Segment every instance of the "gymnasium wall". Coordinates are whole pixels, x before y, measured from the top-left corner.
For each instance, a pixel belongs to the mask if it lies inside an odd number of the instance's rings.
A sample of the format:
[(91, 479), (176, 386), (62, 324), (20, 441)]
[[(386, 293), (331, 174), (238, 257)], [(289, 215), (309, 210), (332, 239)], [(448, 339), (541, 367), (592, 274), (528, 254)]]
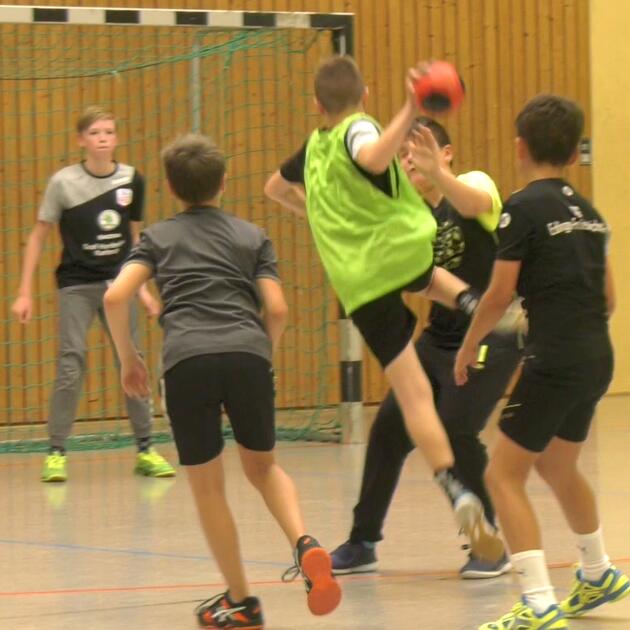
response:
[(604, 214), (611, 225), (613, 235), (610, 247), (610, 254), (616, 279), (617, 309), (611, 323), (616, 353), (615, 378), (611, 387), (613, 393), (630, 393), (630, 333), (628, 325), (630, 309), (630, 285), (627, 280), (628, 263), (626, 257), (630, 247), (630, 215), (627, 205), (630, 198), (630, 179), (628, 175), (628, 148), (630, 140), (630, 76), (627, 71), (630, 61), (630, 50), (627, 39), (627, 27), (630, 23), (630, 4), (624, 0), (591, 0), (590, 12), (591, 32), (591, 81), (593, 117), (593, 192), (596, 205)]
[[(541, 91), (553, 91), (579, 100), (587, 112), (587, 135), (590, 135), (589, 0), (169, 0), (119, 0), (112, 5), (124, 7), (198, 9), (351, 12), (356, 14), (355, 54), (363, 70), (370, 92), (370, 111), (385, 123), (402, 102), (405, 71), (416, 59), (447, 58), (457, 65), (467, 85), (467, 99), (460, 112), (444, 120), (452, 135), (456, 152), (455, 168), (461, 172), (472, 168), (486, 170), (495, 178), (503, 195), (507, 195), (519, 185), (514, 166), (512, 120), (527, 98)], [(366, 401), (379, 401), (385, 389), (382, 373), (369, 356), (365, 363), (364, 387)], [(574, 166), (568, 175), (585, 194), (592, 192), (590, 166)], [(13, 217), (8, 239), (20, 238), (20, 228), (31, 223), (35, 216)], [(54, 331), (47, 329), (46, 370), (51, 371), (54, 346)], [(66, 2), (67, 6), (112, 6), (108, 1), (92, 0), (88, 2)], [(59, 6), (59, 0), (41, 0), (36, 4)], [(39, 287), (51, 295), (47, 309), (55, 302), (50, 287)], [(120, 40), (117, 45), (122, 49), (135, 43)], [(21, 147), (20, 152), (39, 151), (39, 147)], [(24, 192), (35, 202), (39, 191)], [(617, 381), (628, 386), (630, 367), (626, 365), (627, 379)], [(426, 305), (413, 302), (422, 313), (426, 313)], [(133, 136), (141, 136), (144, 130), (135, 126)], [(53, 165), (43, 164), (38, 167), (51, 171)], [(45, 397), (49, 393), (40, 391), (31, 395)], [(269, 163), (267, 167), (269, 174), (277, 165)], [(10, 242), (8, 246), (15, 249), (20, 244)], [(3, 290), (10, 291), (15, 288), (4, 285)], [(331, 372), (327, 378), (334, 379), (337, 375)], [(268, 212), (277, 211), (271, 203)], [(290, 357), (280, 357), (285, 364)], [(32, 4), (22, 0), (15, 4)], [(594, 4), (607, 5), (606, 0)]]

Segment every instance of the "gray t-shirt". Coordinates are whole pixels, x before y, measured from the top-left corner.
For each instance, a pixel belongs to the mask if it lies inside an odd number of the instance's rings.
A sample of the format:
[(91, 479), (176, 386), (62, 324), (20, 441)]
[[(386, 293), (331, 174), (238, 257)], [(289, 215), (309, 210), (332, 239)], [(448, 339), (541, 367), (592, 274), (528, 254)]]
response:
[(264, 328), (260, 314), (261, 303), (256, 284), (258, 278), (278, 279), (277, 260), (271, 241), (261, 228), (212, 207), (196, 207), (151, 226), (143, 231), (139, 242), (130, 254), (125, 264), (132, 262), (146, 264), (150, 269), (159, 289), (163, 304), (160, 322), (164, 330), (163, 365), (164, 372), (186, 358), (199, 355), (229, 352), (248, 352), (271, 361), (271, 342)]

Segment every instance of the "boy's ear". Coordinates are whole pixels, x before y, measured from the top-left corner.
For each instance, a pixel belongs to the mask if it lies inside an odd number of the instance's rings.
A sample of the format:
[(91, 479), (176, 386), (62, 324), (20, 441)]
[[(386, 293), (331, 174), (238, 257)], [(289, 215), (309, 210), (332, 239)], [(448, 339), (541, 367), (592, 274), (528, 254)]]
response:
[(514, 139), (515, 146), (516, 156), (520, 161), (527, 159), (529, 156), (529, 150), (526, 143), (522, 137), (518, 136)]
[(226, 188), (227, 176), (227, 172), (225, 172), (222, 179), (220, 190), (222, 192), (224, 192)]
[(575, 164), (578, 158), (579, 153), (579, 149), (580, 148), (576, 147), (569, 160), (566, 164), (566, 166), (571, 166)]
[(368, 86), (365, 86), (364, 88), (364, 92), (362, 98), (362, 102), (365, 108), (369, 97), (369, 90)]
[(441, 150), (444, 161), (450, 166), (452, 162), (454, 157), (454, 153), (452, 145), (449, 144), (442, 147)]
[(85, 141), (84, 141), (82, 133), (77, 133), (77, 142), (78, 146), (83, 148), (85, 145)]
[(321, 102), (315, 97), (313, 97), (313, 101), (317, 110), (317, 112), (321, 115), (325, 115), (326, 111), (323, 106)]

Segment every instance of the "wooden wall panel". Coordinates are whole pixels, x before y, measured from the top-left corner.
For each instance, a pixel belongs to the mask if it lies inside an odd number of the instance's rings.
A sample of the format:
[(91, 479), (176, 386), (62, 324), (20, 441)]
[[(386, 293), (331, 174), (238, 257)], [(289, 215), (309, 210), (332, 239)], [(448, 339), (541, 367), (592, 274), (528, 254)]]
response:
[[(419, 59), (444, 58), (456, 63), (465, 81), (468, 95), (460, 111), (443, 119), (452, 136), (456, 152), (455, 167), (460, 172), (475, 168), (489, 171), (505, 197), (519, 185), (513, 155), (513, 118), (527, 99), (540, 91), (553, 91), (579, 100), (587, 114), (587, 136), (590, 128), (588, 0), (177, 0), (92, 0), (91, 6), (243, 10), (348, 11), (356, 14), (355, 53), (370, 89), (369, 110), (385, 124), (403, 100), (405, 69)], [(0, 235), (4, 252), (0, 260), (2, 300), (0, 311), (3, 371), (0, 377), (0, 421), (41, 420), (54, 371), (55, 318), (40, 316), (54, 311), (56, 298), (50, 275), (59, 251), (52, 245), (46, 250), (38, 276), (39, 318), (25, 330), (9, 320), (9, 308), (16, 287), (22, 248), (48, 174), (78, 157), (72, 136), (65, 131), (85, 104), (101, 100), (113, 103), (121, 122), (121, 145), (118, 158), (135, 164), (147, 175), (149, 221), (169, 214), (174, 206), (163, 188), (157, 153), (169, 138), (190, 126), (188, 92), (175, 63), (121, 76), (105, 76), (90, 82), (55, 82), (2, 81), (0, 123), (3, 133), (0, 168), (4, 184), (1, 193)], [(249, 107), (237, 108), (234, 93), (204, 104), (204, 119), (249, 127), (248, 134), (228, 138), (228, 150), (237, 156), (231, 163), (231, 196), (252, 199), (251, 207), (242, 211), (251, 218), (264, 219), (284, 258), (283, 270), (297, 325), (289, 331), (279, 364), (294, 398), (280, 397), (280, 404), (308, 405), (314, 398), (313, 357), (322, 338), (304, 331), (321, 328), (323, 289), (316, 288), (322, 277), (308, 232), (302, 221), (278, 216), (276, 207), (262, 199), (261, 185), (283, 157), (296, 148), (316, 117), (304, 118), (297, 110), (309, 107), (309, 83), (299, 63), (315, 64), (329, 50), (325, 41), (313, 49), (305, 62), (247, 61), (240, 69)], [(165, 51), (188, 43), (190, 32), (114, 27), (100, 31), (97, 38), (85, 27), (41, 27), (48, 30), (42, 40), (51, 51), (100, 49), (100, 59), (116, 64), (159, 42)], [(99, 349), (91, 354), (91, 365), (102, 370), (91, 373), (80, 414), (90, 415), (90, 408), (99, 408), (104, 415), (117, 415), (121, 403), (111, 352), (96, 330), (90, 339)], [(379, 401), (386, 387), (380, 370), (370, 356), (365, 361), (365, 400)], [(33, 28), (26, 25), (3, 30), (3, 51), (9, 51), (18, 38), (32, 37)], [(590, 168), (574, 165), (568, 175), (585, 194), (591, 194)], [(324, 379), (330, 403), (336, 398), (336, 354), (332, 350)], [(155, 326), (148, 326), (145, 340), (150, 362), (155, 365), (160, 338)], [(427, 305), (414, 298), (410, 303), (424, 317)], [(7, 74), (11, 57), (3, 52), (0, 69)], [(60, 5), (59, 0), (39, 0), (38, 5)], [(327, 316), (334, 320), (334, 303), (329, 303)], [(334, 324), (325, 332), (335, 342)], [(76, 0), (63, 4), (80, 6), (88, 3)], [(271, 76), (282, 77), (270, 88)], [(35, 131), (37, 143), (28, 139)], [(161, 85), (179, 89), (155, 89)]]

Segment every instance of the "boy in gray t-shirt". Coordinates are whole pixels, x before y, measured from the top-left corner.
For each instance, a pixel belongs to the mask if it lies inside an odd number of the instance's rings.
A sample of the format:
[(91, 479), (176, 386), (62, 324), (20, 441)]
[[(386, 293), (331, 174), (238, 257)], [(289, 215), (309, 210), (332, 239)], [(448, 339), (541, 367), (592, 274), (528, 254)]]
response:
[(330, 556), (305, 530), (293, 482), (275, 461), (274, 397), (271, 358), (287, 322), (287, 307), (278, 277), (274, 250), (263, 230), (220, 209), (225, 179), (225, 157), (207, 137), (191, 134), (179, 138), (162, 152), (170, 188), (184, 206), (184, 211), (143, 231), (139, 242), (105, 296), (105, 309), (122, 367), (122, 384), (127, 395), (140, 397), (148, 395), (148, 373), (132, 342), (128, 324), (129, 303), (140, 286), (154, 276), (164, 305), (160, 320), (164, 330), (164, 375), (167, 406), (181, 464), (185, 467), (206, 539), (227, 582), (228, 590), (200, 605), (196, 611), (200, 625), (207, 628), (263, 628), (263, 618), (258, 598), (251, 596), (244, 573), (235, 525), (225, 494), (223, 481), (221, 409), (229, 416), (246, 476), (259, 492), (294, 549), (296, 566), (305, 580), (310, 611), (318, 615), (332, 612), (342, 598), (340, 589), (332, 574)]

